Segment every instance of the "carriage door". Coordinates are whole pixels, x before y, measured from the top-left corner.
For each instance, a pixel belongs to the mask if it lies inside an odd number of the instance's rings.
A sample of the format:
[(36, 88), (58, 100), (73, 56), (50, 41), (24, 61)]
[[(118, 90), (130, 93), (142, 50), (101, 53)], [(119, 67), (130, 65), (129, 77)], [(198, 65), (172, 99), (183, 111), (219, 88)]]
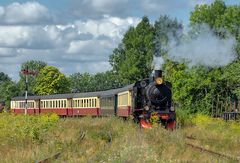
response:
[(118, 95), (117, 94), (113, 97), (115, 98), (114, 109), (114, 114), (117, 115), (118, 101)]

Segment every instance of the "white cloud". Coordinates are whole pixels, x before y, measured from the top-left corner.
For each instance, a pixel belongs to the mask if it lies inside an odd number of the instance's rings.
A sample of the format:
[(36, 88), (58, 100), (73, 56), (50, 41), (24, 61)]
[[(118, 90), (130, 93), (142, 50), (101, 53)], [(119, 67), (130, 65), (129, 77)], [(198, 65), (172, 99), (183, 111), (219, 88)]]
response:
[(19, 48), (40, 49), (53, 48), (58, 40), (57, 39), (52, 30), (46, 31), (45, 32), (41, 26), (0, 26), (0, 47)]
[(111, 68), (108, 62), (108, 58), (112, 51), (117, 46), (126, 30), (131, 26), (136, 26), (140, 19), (138, 18), (129, 17), (124, 19), (105, 15), (105, 16), (98, 20), (94, 20), (90, 19), (86, 20), (77, 20), (72, 23), (64, 24), (52, 25), (16, 25), (0, 26), (0, 71), (3, 71), (10, 75), (14, 80), (18, 80), (18, 72), (21, 64), (28, 60), (41, 60), (46, 62), (50, 65), (56, 66), (61, 69), (64, 73), (69, 74), (76, 72), (87, 72), (92, 73), (105, 71)]
[(28, 2), (20, 4), (21, 3), (15, 2), (5, 7), (1, 6), (0, 7), (0, 19), (1, 17), (0, 23), (3, 24), (38, 24), (50, 22), (52, 18), (47, 8), (37, 2)]
[(68, 50), (67, 51), (68, 55), (64, 56), (67, 59), (74, 59), (80, 61), (106, 61), (108, 60), (108, 56), (112, 53), (111, 52), (116, 45), (115, 45), (110, 41), (112, 40), (89, 40), (85, 41), (74, 41), (70, 43), (70, 46)]
[(115, 37), (122, 37), (122, 36), (124, 33), (129, 27), (130, 26), (136, 26), (140, 21), (140, 19), (138, 18), (132, 17), (128, 17), (124, 19), (123, 18), (108, 16), (110, 15), (103, 15), (105, 16), (101, 19), (97, 20), (92, 20), (92, 19), (85, 21), (79, 20), (75, 22), (76, 26), (80, 32), (85, 33), (90, 33), (96, 36), (104, 35), (112, 38)]
[(17, 52), (16, 53), (16, 49), (10, 48), (0, 48), (0, 57), (10, 57), (14, 56)]

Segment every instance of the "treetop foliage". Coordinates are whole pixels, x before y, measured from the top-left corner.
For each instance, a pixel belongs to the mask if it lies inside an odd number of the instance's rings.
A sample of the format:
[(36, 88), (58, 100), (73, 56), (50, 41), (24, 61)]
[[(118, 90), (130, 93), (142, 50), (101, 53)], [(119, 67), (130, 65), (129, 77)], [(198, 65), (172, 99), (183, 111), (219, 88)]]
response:
[(36, 79), (36, 84), (34, 88), (34, 92), (39, 95), (46, 95), (55, 94), (68, 93), (69, 91), (69, 82), (68, 80), (63, 73), (62, 73), (56, 68), (52, 66), (46, 66), (42, 69), (41, 69), (39, 74)]
[(121, 43), (118, 48), (114, 49), (113, 53), (110, 57), (110, 62), (113, 67), (113, 70), (117, 72), (122, 79), (125, 84), (129, 84), (132, 83), (137, 80), (148, 77), (152, 70), (152, 65), (154, 45), (153, 43), (154, 35), (154, 28), (150, 23), (148, 18), (147, 17), (143, 17), (141, 22), (138, 24), (136, 28), (132, 27), (126, 32), (122, 41), (122, 45)]
[[(18, 84), (20, 88), (22, 96), (23, 95), (25, 91), (25, 75), (21, 73), (21, 70), (28, 69), (29, 71), (33, 71), (37, 73), (39, 73), (41, 70), (42, 69), (46, 66), (47, 66), (47, 63), (46, 63), (42, 61), (40, 61), (30, 60), (25, 62), (21, 65), (21, 69), (19, 73), (20, 78), (20, 82), (19, 80)], [(35, 94), (34, 89), (34, 88), (36, 84), (36, 76), (28, 75), (28, 88), (29, 94)]]
[(2, 72), (0, 72), (0, 84), (4, 83), (2, 82), (7, 82), (11, 81), (10, 77), (6, 74)]

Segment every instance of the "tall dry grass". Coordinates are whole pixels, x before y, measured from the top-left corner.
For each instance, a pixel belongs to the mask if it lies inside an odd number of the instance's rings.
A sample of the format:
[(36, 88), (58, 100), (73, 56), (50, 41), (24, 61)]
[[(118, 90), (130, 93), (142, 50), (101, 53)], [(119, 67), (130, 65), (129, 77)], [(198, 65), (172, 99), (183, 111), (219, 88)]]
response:
[[(5, 115), (0, 115), (0, 162), (34, 162), (55, 154), (61, 152), (59, 158), (55, 160), (51, 160), (51, 162), (115, 162), (119, 163), (126, 162), (180, 162), (229, 162), (229, 160), (225, 160), (209, 154), (193, 150), (185, 145), (186, 141), (185, 136), (190, 134), (200, 140), (196, 143), (202, 143), (201, 145), (213, 146), (214, 149), (222, 151), (227, 150), (232, 154), (237, 155), (237, 146), (233, 145), (236, 140), (230, 140), (230, 144), (234, 146), (234, 149), (229, 149), (229, 145), (224, 145), (220, 143), (212, 145), (210, 140), (204, 140), (207, 138), (216, 139), (223, 137), (213, 132), (219, 132), (211, 129), (203, 126), (204, 122), (199, 123), (196, 118), (194, 126), (178, 129), (174, 131), (169, 131), (159, 126), (149, 130), (140, 129), (138, 125), (129, 120), (125, 121), (120, 118), (115, 117), (101, 118), (93, 118), (89, 117), (81, 118), (70, 118), (57, 120), (54, 116), (36, 117)], [(23, 126), (28, 126), (30, 132), (23, 137), (14, 133), (22, 133), (18, 130), (25, 130)], [(35, 127), (30, 126), (39, 126), (37, 130), (39, 133), (37, 138), (31, 134)], [(226, 131), (231, 135), (233, 131)], [(205, 135), (211, 132), (208, 137)], [(2, 134), (3, 130), (7, 134)], [(8, 120), (2, 120), (7, 117)], [(17, 122), (22, 125), (16, 125)], [(39, 123), (42, 125), (37, 125)]]

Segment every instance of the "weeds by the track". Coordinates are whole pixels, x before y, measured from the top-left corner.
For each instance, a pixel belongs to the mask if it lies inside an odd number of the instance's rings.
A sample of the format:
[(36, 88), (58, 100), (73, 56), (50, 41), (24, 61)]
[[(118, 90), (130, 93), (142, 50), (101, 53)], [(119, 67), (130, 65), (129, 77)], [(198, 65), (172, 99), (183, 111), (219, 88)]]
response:
[[(192, 136), (198, 140), (194, 143), (210, 149), (235, 156), (240, 156), (239, 149), (240, 144), (239, 131), (239, 127), (237, 123), (225, 124), (225, 122), (218, 122), (214, 120), (208, 121), (202, 116), (193, 117), (192, 124), (187, 127), (183, 127), (174, 131), (168, 131), (161, 127), (157, 127), (147, 130), (140, 129), (138, 125), (129, 120), (125, 121), (120, 118), (115, 117), (101, 118), (93, 118), (89, 117), (81, 118), (56, 119), (55, 115), (43, 116), (19, 116), (0, 114), (0, 162), (34, 162), (38, 160), (42, 160), (57, 153), (62, 152), (57, 159), (52, 159), (51, 162), (133, 162), (224, 162), (230, 161), (210, 154), (192, 150), (186, 144), (186, 136)], [(39, 136), (33, 136), (36, 130)], [(26, 134), (22, 134), (22, 130), (27, 131)]]

